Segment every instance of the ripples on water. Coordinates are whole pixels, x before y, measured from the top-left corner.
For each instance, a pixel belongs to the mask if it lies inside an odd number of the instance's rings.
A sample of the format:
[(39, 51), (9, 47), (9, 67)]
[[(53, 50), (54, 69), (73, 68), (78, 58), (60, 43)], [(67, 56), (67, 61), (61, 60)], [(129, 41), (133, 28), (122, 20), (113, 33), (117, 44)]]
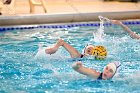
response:
[[(105, 35), (103, 42), (95, 42), (94, 40), (93, 31), (97, 31), (98, 27), (75, 27), (67, 29), (36, 29), (25, 31), (21, 30), (5, 32), (0, 33), (0, 62), (0, 92), (7, 93), (16, 93), (41, 92), (45, 93), (64, 92), (70, 92), (81, 93), (85, 92), (114, 93), (121, 93), (125, 92), (129, 93), (132, 92), (139, 93), (140, 82), (139, 81), (140, 73), (134, 73), (139, 71), (140, 63), (140, 46), (139, 48), (140, 41), (132, 39), (125, 33), (123, 32), (121, 28), (114, 26), (110, 27), (105, 27)], [(73, 62), (77, 61), (79, 59), (73, 59), (69, 58), (69, 54), (62, 48), (54, 55), (47, 57), (42, 57), (41, 59), (41, 54), (38, 60), (34, 58), (38, 50), (38, 44), (42, 43), (43, 47), (49, 46), (55, 43), (58, 38), (62, 38), (73, 46), (81, 52), (84, 47), (87, 43), (91, 43), (97, 45), (103, 45), (107, 47), (108, 53), (108, 58), (104, 61), (97, 61), (92, 58), (88, 58), (81, 59), (84, 65), (88, 67), (98, 69), (96, 70), (102, 71), (103, 67), (109, 62), (114, 60), (120, 61), (122, 64), (120, 71), (120, 78), (116, 78), (112, 80), (106, 81), (97, 81), (80, 74), (74, 71), (71, 66)], [(136, 24), (135, 28), (140, 29)], [(120, 29), (120, 34), (118, 33)]]

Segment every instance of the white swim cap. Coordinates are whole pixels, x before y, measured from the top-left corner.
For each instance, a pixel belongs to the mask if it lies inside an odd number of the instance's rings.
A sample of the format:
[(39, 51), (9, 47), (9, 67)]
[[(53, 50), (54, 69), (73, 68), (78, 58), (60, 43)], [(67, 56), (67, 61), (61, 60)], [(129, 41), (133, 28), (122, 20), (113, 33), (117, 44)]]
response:
[(106, 67), (108, 66), (109, 67), (113, 70), (113, 76), (112, 77), (116, 74), (117, 70), (119, 67), (120, 65), (121, 67), (121, 63), (116, 61), (109, 63)]
[(96, 46), (92, 45), (88, 45), (84, 48), (86, 49), (92, 47), (94, 48)]
[(90, 48), (90, 47), (94, 48), (96, 46), (88, 44), (87, 43), (87, 47), (86, 45), (83, 51), (83, 54), (85, 54), (86, 49)]

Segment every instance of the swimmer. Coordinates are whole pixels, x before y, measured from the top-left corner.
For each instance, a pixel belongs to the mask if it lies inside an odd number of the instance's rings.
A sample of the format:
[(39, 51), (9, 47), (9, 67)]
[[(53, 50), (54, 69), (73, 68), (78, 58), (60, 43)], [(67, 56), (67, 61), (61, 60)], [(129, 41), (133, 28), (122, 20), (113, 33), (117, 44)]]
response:
[(88, 68), (83, 66), (82, 63), (83, 62), (77, 62), (73, 64), (72, 67), (74, 70), (80, 73), (93, 78), (99, 80), (108, 80), (112, 78), (113, 78), (116, 73), (118, 69), (121, 64), (118, 62), (112, 62), (105, 66), (103, 72), (98, 72), (94, 69)]
[(84, 50), (84, 53), (82, 54), (78, 52), (80, 51), (78, 51), (73, 47), (69, 44), (64, 41), (65, 40), (59, 39), (58, 41), (53, 47), (49, 48), (48, 48), (45, 50), (46, 54), (53, 54), (58, 50), (60, 46), (64, 47), (69, 53), (71, 56), (71, 58), (83, 58), (85, 56), (91, 55), (95, 57), (95, 59), (102, 59), (106, 58), (107, 54), (107, 53), (106, 49), (102, 46), (87, 45)]
[(134, 32), (120, 21), (116, 20), (111, 20), (111, 23), (119, 25), (127, 32), (128, 32), (130, 36), (134, 39), (140, 39), (140, 35), (139, 35)]

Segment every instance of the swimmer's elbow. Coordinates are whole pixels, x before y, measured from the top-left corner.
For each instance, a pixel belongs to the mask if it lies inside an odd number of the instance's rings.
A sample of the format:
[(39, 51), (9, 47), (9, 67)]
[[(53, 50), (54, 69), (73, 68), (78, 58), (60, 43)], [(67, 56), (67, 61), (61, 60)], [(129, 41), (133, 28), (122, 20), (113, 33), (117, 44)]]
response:
[(72, 64), (72, 68), (77, 71), (81, 68), (79, 67), (74, 64), (73, 66)]
[(81, 62), (77, 62), (73, 64), (72, 67), (75, 71), (79, 72), (79, 71), (82, 67), (82, 63)]

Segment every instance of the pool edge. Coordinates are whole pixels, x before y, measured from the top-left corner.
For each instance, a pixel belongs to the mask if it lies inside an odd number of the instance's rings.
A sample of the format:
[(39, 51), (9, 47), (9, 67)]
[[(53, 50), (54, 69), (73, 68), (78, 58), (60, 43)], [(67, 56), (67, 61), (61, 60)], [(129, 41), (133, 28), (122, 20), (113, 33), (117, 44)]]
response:
[(75, 13), (59, 14), (42, 14), (44, 15), (40, 14), (28, 15), (24, 15), (8, 16), (0, 16), (0, 26), (18, 25), (22, 25), (37, 24), (42, 24), (59, 23), (66, 23), (71, 22), (69, 23), (76, 22), (82, 22), (95, 21), (99, 21), (98, 16), (101, 15), (107, 17), (111, 19), (123, 20), (128, 19), (140, 19), (140, 11), (123, 11), (121, 12), (105, 12), (89, 13)]

